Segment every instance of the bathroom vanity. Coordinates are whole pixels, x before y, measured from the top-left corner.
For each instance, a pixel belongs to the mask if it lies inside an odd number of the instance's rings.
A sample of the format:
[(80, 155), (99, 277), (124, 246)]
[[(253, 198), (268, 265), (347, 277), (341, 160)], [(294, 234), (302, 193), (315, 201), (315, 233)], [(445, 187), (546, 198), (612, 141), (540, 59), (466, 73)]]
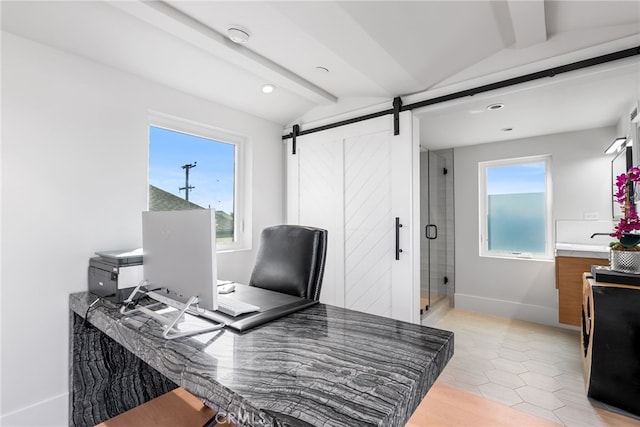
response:
[(575, 326), (580, 326), (581, 320), (582, 296), (582, 276), (585, 271), (591, 271), (591, 265), (609, 265), (609, 248), (605, 246), (595, 245), (557, 243), (555, 263), (556, 275), (556, 284), (559, 299), (558, 306), (560, 323)]

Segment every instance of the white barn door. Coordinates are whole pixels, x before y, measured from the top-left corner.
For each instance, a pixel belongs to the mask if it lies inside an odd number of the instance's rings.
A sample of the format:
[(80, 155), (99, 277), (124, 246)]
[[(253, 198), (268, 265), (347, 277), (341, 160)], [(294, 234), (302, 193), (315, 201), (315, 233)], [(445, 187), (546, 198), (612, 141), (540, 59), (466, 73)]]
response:
[[(329, 231), (327, 261), (321, 296), (322, 302), (406, 321), (418, 322), (419, 269), (414, 260), (416, 233), (413, 193), (417, 182), (414, 165), (418, 150), (410, 111), (401, 114), (400, 136), (393, 136), (393, 117), (389, 116), (299, 137), (297, 141), (297, 154), (291, 154), (291, 142), (288, 143), (288, 222), (325, 228)], [(396, 260), (396, 233), (401, 251)], [(396, 228), (396, 217), (403, 226)]]

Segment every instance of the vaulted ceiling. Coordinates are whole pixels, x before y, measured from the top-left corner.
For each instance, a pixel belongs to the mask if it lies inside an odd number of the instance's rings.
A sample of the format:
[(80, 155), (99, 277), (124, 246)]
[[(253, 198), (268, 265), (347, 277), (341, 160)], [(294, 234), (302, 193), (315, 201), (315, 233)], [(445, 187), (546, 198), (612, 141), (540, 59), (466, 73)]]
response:
[[(338, 1), (69, 1), (6, 1), (2, 2), (2, 30), (70, 52), (286, 126), (296, 123), (305, 124), (337, 114), (348, 115), (361, 108), (390, 108), (393, 97), (402, 96), (405, 104), (640, 45), (640, 1)], [(602, 126), (614, 125), (640, 96), (640, 61), (635, 57), (549, 79), (433, 106), (416, 112), (422, 123), (422, 139), (435, 148), (484, 142)], [(230, 27), (240, 28), (251, 36), (245, 44), (232, 43), (226, 34)], [(260, 90), (267, 82), (277, 89), (267, 96)], [(487, 105), (498, 102), (506, 106), (498, 111), (485, 110)], [(513, 128), (508, 134), (500, 129)]]

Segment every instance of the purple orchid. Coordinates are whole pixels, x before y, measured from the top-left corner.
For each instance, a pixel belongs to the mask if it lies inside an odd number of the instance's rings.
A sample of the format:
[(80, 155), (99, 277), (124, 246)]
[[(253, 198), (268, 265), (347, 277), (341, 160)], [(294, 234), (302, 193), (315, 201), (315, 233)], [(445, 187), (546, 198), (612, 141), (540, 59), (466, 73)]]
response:
[(622, 205), (624, 215), (614, 228), (614, 232), (609, 235), (620, 240), (623, 234), (635, 231), (640, 230), (640, 220), (634, 204), (630, 200), (630, 196), (629, 191), (635, 183), (640, 182), (640, 168), (636, 167), (631, 167), (626, 174), (619, 175), (616, 179), (617, 192), (613, 195), (615, 200)]

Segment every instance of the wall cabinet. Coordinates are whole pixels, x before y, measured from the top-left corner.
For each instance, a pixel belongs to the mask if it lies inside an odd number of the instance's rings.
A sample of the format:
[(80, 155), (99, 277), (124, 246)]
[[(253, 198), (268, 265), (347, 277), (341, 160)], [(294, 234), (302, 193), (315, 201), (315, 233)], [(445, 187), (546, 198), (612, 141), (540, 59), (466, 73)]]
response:
[(567, 256), (556, 256), (556, 286), (558, 290), (559, 304), (558, 303), (559, 315), (559, 322), (566, 325), (580, 326), (582, 299), (582, 274), (591, 270), (591, 265), (609, 265), (608, 259), (575, 257)]

